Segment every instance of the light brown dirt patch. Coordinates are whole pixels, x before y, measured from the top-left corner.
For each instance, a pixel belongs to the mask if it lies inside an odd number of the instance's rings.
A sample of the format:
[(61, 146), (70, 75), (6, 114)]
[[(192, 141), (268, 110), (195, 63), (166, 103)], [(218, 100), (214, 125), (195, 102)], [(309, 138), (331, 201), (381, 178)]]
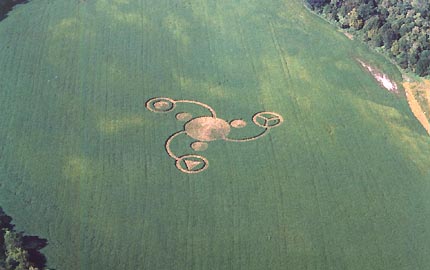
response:
[[(425, 82), (417, 82), (419, 83), (404, 82), (403, 85), (405, 89), (407, 100), (411, 110), (417, 119), (426, 130), (430, 136), (430, 121), (429, 123), (430, 116), (425, 111), (422, 104), (416, 99), (416, 94), (421, 90), (419, 89), (424, 89), (424, 96), (428, 107), (430, 104), (430, 81)], [(424, 86), (424, 88), (421, 87)]]
[(386, 75), (374, 67), (371, 66), (359, 59), (356, 59), (375, 79), (379, 84), (382, 88), (383, 87), (389, 91), (397, 94), (399, 93), (397, 84)]
[(354, 36), (351, 34), (347, 32), (343, 32), (343, 33), (348, 39), (353, 40), (354, 40)]

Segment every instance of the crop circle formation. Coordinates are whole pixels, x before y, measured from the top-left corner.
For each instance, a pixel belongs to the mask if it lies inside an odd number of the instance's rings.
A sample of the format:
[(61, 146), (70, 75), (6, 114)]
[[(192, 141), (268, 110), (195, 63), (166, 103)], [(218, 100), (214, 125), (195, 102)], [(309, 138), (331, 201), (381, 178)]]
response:
[(178, 157), (172, 150), (171, 145), (172, 141), (181, 136), (185, 135), (195, 140), (194, 142), (189, 145), (192, 150), (201, 152), (207, 150), (208, 146), (208, 142), (219, 140), (231, 142), (248, 142), (256, 140), (268, 134), (271, 129), (282, 124), (284, 120), (280, 114), (273, 112), (260, 112), (255, 114), (252, 118), (253, 123), (257, 126), (263, 128), (262, 132), (254, 136), (236, 139), (228, 137), (232, 128), (240, 129), (247, 127), (247, 122), (242, 119), (234, 119), (230, 123), (223, 119), (217, 117), (215, 110), (208, 105), (199, 101), (187, 100), (174, 100), (170, 98), (162, 97), (157, 97), (148, 100), (145, 105), (149, 111), (159, 113), (165, 113), (173, 111), (177, 105), (183, 103), (196, 105), (207, 109), (210, 115), (197, 117), (193, 118), (192, 114), (187, 112), (181, 112), (176, 114), (176, 120), (185, 122), (183, 129), (171, 135), (166, 141), (165, 145), (166, 151), (171, 158), (175, 159), (177, 169), (184, 173), (191, 174), (199, 173), (207, 169), (209, 165), (209, 161), (204, 157), (200, 155), (190, 154), (185, 154)]

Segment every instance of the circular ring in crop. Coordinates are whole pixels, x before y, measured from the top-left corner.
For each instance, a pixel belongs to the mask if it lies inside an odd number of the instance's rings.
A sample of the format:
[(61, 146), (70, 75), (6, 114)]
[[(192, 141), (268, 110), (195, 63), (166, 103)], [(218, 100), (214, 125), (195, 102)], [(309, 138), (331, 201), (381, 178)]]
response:
[(147, 109), (153, 112), (164, 113), (172, 111), (175, 108), (176, 104), (174, 100), (169, 98), (161, 97), (156, 97), (158, 98), (153, 98), (147, 101), (145, 105)]
[(253, 116), (253, 121), (256, 125), (267, 129), (272, 128), (278, 126), (283, 123), (284, 119), (283, 118), (280, 114), (273, 112), (259, 112)]
[(200, 173), (208, 168), (208, 164), (209, 164), (208, 160), (204, 157), (199, 155), (186, 155), (179, 157), (179, 158), (176, 162), (176, 167), (181, 171), (185, 173), (192, 174)]

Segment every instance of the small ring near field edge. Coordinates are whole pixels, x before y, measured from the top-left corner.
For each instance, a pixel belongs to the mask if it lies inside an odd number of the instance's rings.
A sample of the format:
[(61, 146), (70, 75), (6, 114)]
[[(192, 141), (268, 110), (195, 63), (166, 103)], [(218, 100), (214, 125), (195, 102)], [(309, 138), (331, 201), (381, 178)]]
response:
[[(145, 104), (145, 107), (149, 110), (156, 113), (166, 113), (171, 111), (175, 109), (176, 105), (176, 101), (170, 98), (162, 97), (157, 97), (149, 99)], [(160, 110), (154, 107), (154, 103), (155, 104), (158, 102), (163, 102), (170, 103), (170, 107), (169, 108), (164, 110)]]

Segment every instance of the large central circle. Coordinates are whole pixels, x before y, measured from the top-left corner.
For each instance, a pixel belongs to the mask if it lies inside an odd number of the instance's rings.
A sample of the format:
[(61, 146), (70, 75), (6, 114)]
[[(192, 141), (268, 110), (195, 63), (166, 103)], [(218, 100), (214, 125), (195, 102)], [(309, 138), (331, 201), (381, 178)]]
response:
[(212, 141), (226, 138), (230, 131), (230, 126), (225, 120), (213, 117), (200, 117), (192, 120), (186, 123), (185, 128), (186, 133), (191, 137), (197, 140), (202, 141)]

